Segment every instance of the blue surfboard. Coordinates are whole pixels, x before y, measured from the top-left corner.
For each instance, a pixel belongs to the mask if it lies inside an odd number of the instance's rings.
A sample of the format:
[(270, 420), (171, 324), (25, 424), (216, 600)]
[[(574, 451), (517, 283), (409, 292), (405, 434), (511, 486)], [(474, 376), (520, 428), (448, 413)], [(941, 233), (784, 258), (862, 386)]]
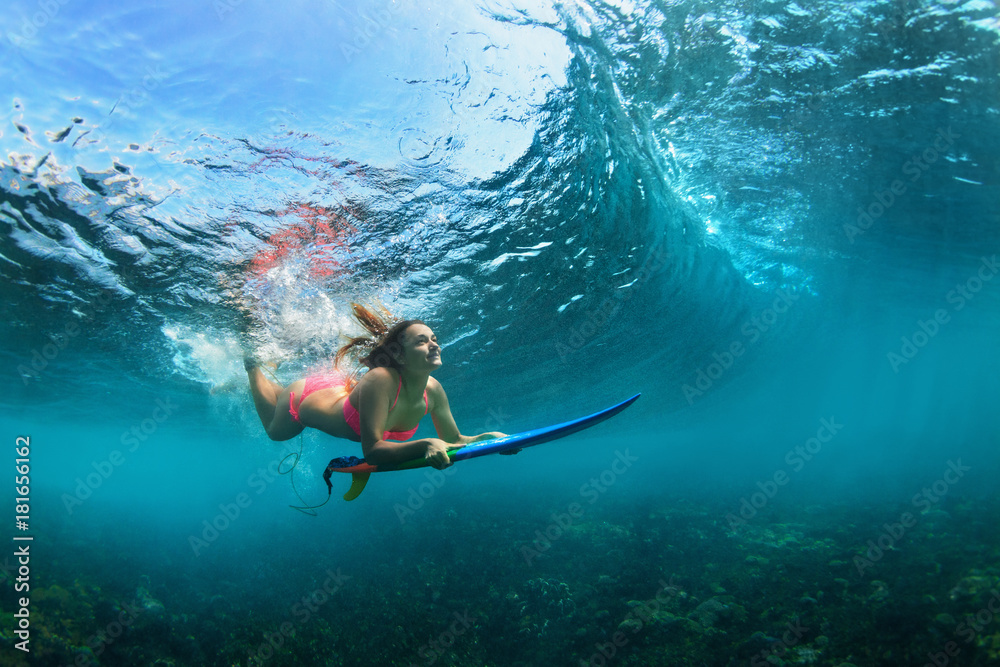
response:
[[(502, 452), (530, 447), (564, 437), (588, 428), (606, 420), (620, 413), (638, 399), (641, 394), (637, 394), (617, 404), (584, 417), (554, 425), (468, 445), (459, 449), (452, 450), (448, 454), (451, 461), (456, 462)], [(331, 475), (336, 472), (352, 474), (352, 485), (343, 498), (349, 501), (355, 499), (364, 489), (371, 473), (414, 469), (430, 465), (425, 457), (388, 465), (373, 465), (358, 457), (349, 456), (332, 459), (323, 475), (329, 489), (332, 493)]]

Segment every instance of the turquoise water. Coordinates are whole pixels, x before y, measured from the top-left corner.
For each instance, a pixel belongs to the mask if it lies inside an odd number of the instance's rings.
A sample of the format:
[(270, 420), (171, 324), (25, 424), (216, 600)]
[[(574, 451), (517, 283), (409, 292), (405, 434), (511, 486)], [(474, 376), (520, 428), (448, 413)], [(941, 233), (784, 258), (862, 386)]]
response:
[[(30, 437), (28, 530), (8, 520), (12, 549), (30, 544), (29, 579), (18, 583), (16, 555), (3, 560), (3, 665), (763, 665), (987, 665), (1000, 663), (1000, 544), (996, 535), (1000, 368), (998, 11), (994, 2), (576, 2), (567, 4), (367, 2), (179, 2), (122, 9), (118, 2), (15, 2), (0, 18), (0, 59), (5, 91), (0, 128), (1, 371), (7, 387), (0, 424), (14, 469), (17, 436)], [(359, 453), (357, 445), (312, 432), (283, 444), (265, 437), (248, 396), (242, 348), (276, 362), (283, 383), (326, 363), (343, 333), (354, 333), (347, 303), (374, 299), (431, 325), (444, 347), (440, 379), (462, 432), (520, 431), (587, 414), (642, 391), (640, 401), (609, 423), (521, 454), (463, 462), (444, 473), (412, 471), (373, 477), (361, 498), (344, 503), (345, 477), (315, 517), (288, 508), (326, 499), (321, 473), (331, 457)], [(29, 595), (27, 635), (16, 636), (22, 596)], [(292, 486), (281, 459), (301, 450)], [(427, 418), (416, 435), (435, 435)]]

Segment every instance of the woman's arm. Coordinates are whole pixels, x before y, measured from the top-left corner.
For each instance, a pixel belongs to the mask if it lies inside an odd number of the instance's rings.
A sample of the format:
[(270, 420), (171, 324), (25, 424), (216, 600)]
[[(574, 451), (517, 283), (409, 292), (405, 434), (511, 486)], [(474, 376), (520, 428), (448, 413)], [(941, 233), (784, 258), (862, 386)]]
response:
[(389, 411), (390, 397), (395, 389), (391, 374), (384, 368), (370, 370), (359, 385), (358, 390), (361, 407), (359, 411), (362, 451), (366, 460), (375, 465), (396, 463), (426, 456), (435, 468), (447, 467), (451, 463), (447, 456), (448, 445), (441, 440), (433, 438), (425, 438), (403, 442), (387, 441), (382, 438)]
[(461, 440), (460, 441), (462, 445), (472, 444), (473, 443), (490, 440), (506, 436), (506, 434), (501, 432), (487, 432), (474, 436), (460, 436)]
[(452, 414), (446, 393), (441, 385), (433, 378), (429, 378), (428, 385), (428, 394), (432, 401), (431, 415), (437, 432), (440, 439), (446, 442), (461, 445), (502, 437), (506, 434), (498, 432), (488, 432), (473, 436), (466, 436), (461, 434)]

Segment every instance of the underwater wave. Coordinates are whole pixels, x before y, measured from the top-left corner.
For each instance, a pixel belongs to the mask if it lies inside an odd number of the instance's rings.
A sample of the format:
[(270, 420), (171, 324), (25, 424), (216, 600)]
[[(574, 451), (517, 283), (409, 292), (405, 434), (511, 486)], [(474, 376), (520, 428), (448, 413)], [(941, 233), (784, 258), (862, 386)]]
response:
[[(344, 116), (306, 115), (294, 109), (296, 101), (250, 105), (245, 132), (196, 131), (196, 118), (142, 136), (128, 118), (165, 115), (156, 94), (190, 78), (190, 70), (150, 69), (110, 107), (127, 120), (110, 124), (81, 105), (61, 125), (46, 110), (15, 101), (2, 141), (11, 151), (0, 183), (5, 324), (8, 378), (36, 402), (55, 400), (40, 378), (75, 389), (78, 376), (64, 360), (38, 358), (52, 336), (72, 337), (71, 353), (142, 383), (149, 377), (170, 377), (197, 390), (228, 380), (176, 366), (177, 344), (163, 332), (175, 326), (218, 331), (220, 346), (257, 347), (276, 359), (319, 364), (348, 325), (346, 303), (353, 298), (382, 299), (396, 310), (435, 321), (458, 364), (442, 369), (442, 379), (462, 382), (469, 368), (503, 377), (510, 386), (554, 377), (538, 398), (552, 398), (587, 377), (614, 377), (637, 363), (656, 365), (668, 385), (681, 386), (701, 362), (780, 295), (840, 297), (878, 261), (880, 281), (907, 285), (910, 268), (933, 258), (957, 276), (998, 240), (992, 182), (984, 182), (998, 125), (955, 115), (955, 99), (989, 100), (997, 34), (986, 6), (943, 7), (915, 2), (824, 3), (808, 9), (777, 3), (590, 3), (563, 4), (548, 10), (487, 2), (443, 42), (444, 77), (426, 77), (427, 65), (404, 77), (390, 61), (387, 91), (405, 105), (403, 114), (364, 106)], [(508, 45), (535, 39), (555, 53), (522, 76), (501, 77), (501, 68), (516, 62)], [(921, 178), (898, 196), (887, 189), (929, 145), (936, 158), (913, 167)], [(813, 306), (804, 306), (775, 325), (772, 340), (790, 340)], [(670, 343), (637, 350), (632, 332), (650, 323)], [(504, 159), (486, 153), (485, 128), (506, 147), (522, 146)], [(895, 206), (868, 206), (892, 195)], [(683, 407), (679, 391), (663, 399)], [(373, 131), (355, 125), (366, 114)]]

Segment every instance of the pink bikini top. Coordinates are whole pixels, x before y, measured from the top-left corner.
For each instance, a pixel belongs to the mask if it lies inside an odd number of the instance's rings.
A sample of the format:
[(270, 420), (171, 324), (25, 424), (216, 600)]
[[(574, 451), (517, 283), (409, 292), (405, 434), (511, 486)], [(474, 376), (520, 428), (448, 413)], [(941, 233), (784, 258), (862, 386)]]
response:
[[(360, 425), (360, 414), (350, 402), (350, 398), (345, 398), (343, 405), (343, 410), (346, 423), (353, 429), (358, 436), (361, 436)], [(406, 441), (413, 437), (418, 428), (419, 424), (411, 430), (398, 432), (386, 431), (383, 435), (383, 440), (389, 440)], [(402, 378), (400, 375), (399, 385), (397, 389), (397, 393), (393, 403), (389, 410), (391, 411), (397, 403), (402, 384)], [(426, 390), (424, 391), (425, 407), (425, 416), (429, 410), (427, 395)]]

